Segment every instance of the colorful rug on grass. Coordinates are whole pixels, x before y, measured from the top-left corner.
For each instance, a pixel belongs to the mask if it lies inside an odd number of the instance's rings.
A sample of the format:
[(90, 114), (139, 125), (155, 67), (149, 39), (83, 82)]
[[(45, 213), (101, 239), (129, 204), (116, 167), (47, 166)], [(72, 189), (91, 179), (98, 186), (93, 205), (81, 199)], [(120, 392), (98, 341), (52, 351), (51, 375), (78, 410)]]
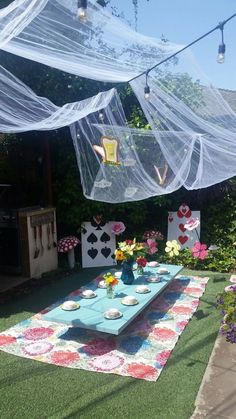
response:
[[(79, 328), (71, 328), (67, 326), (42, 320), (42, 314), (50, 310), (61, 301), (0, 334), (0, 349), (5, 352), (43, 362), (60, 366), (87, 370), (96, 372), (111, 373), (152, 381), (156, 381), (160, 375), (179, 337), (198, 306), (200, 298), (204, 292), (208, 278), (177, 276), (165, 291), (118, 336), (114, 336)], [(72, 298), (76, 291), (70, 294)]]

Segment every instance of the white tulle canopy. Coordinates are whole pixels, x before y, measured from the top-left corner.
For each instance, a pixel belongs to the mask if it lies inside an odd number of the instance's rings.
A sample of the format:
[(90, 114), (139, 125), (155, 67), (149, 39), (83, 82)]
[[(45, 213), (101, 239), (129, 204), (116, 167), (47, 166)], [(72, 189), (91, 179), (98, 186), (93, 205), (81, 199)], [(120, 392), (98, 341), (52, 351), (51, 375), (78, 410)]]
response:
[[(115, 89), (100, 93), (92, 98), (58, 107), (45, 98), (39, 97), (30, 89), (0, 66), (0, 131), (9, 133), (32, 130), (48, 130), (70, 125), (84, 193), (87, 198), (112, 203), (134, 201), (172, 192), (182, 186), (188, 189), (200, 189), (222, 181), (236, 175), (236, 114), (220, 94), (203, 75), (191, 52), (187, 50), (179, 55), (178, 61), (172, 60), (152, 71), (147, 79), (151, 92), (149, 101), (144, 99), (145, 75), (139, 76), (130, 83), (149, 124), (149, 130), (133, 129), (129, 128), (119, 97)], [(94, 1), (88, 1), (88, 20), (82, 22), (77, 19), (77, 0), (16, 0), (0, 12), (0, 45), (3, 50), (82, 77), (109, 82), (127, 82), (156, 63), (170, 56), (182, 47), (145, 36), (137, 33)]]

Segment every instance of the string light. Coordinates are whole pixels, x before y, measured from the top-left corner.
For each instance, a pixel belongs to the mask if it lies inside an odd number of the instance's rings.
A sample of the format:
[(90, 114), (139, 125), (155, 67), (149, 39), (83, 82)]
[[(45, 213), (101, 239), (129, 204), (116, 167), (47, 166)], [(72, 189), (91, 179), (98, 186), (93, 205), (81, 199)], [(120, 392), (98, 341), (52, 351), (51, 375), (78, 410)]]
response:
[(219, 28), (221, 31), (221, 43), (219, 44), (218, 51), (217, 62), (221, 64), (224, 63), (225, 59), (225, 53), (226, 47), (224, 41), (224, 22), (220, 22), (219, 24)]
[[(223, 37), (223, 28), (226, 23), (235, 17), (236, 17), (236, 13), (234, 14), (224, 21), (220, 23), (215, 27), (190, 43), (173, 54), (154, 65), (147, 70), (142, 72), (136, 76), (127, 81), (129, 83), (145, 74), (148, 75), (148, 73), (162, 64), (168, 61), (182, 52), (206, 37), (215, 31), (221, 28), (222, 34)], [(220, 44), (219, 49), (221, 48), (220, 52), (223, 56), (224, 59), (225, 47), (225, 45), (222, 37), (222, 44)], [(147, 95), (150, 94), (150, 89), (148, 85), (146, 84), (144, 91), (145, 91), (147, 87)], [(148, 91), (148, 87), (149, 89), (149, 94)], [(219, 61), (222, 62), (224, 61)]]
[(99, 114), (98, 117), (101, 122), (104, 122), (104, 114), (102, 110), (98, 112), (100, 113)]
[(87, 18), (87, 0), (78, 0), (77, 5), (78, 8), (77, 13), (77, 18), (81, 21), (86, 22)]
[(150, 98), (150, 88), (148, 84), (148, 73), (149, 73), (147, 70), (146, 75), (146, 84), (144, 88), (144, 96), (146, 100), (149, 100)]

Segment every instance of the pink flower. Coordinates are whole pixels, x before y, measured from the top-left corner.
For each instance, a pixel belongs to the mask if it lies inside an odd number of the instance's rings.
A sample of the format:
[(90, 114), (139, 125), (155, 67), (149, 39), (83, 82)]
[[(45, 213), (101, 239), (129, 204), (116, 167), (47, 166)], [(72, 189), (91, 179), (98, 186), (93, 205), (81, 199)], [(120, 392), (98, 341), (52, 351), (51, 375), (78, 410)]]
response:
[(116, 349), (116, 341), (113, 339), (94, 338), (86, 342), (86, 344), (82, 347), (81, 351), (91, 356), (100, 356), (110, 352)]
[(112, 223), (111, 229), (112, 233), (116, 234), (114, 235), (119, 235), (124, 232), (126, 228), (123, 222), (116, 222)]
[(200, 222), (198, 218), (193, 218), (189, 220), (184, 224), (184, 228), (189, 231), (191, 231), (197, 228), (200, 224)]
[(156, 253), (157, 251), (158, 253), (157, 245), (155, 241), (156, 240), (148, 239), (147, 241), (148, 249), (148, 253), (151, 254), (151, 255)]
[(54, 331), (52, 328), (38, 327), (34, 327), (36, 328), (31, 328), (26, 330), (23, 334), (24, 339), (36, 341), (38, 340), (42, 340), (48, 338), (53, 335)]
[(60, 350), (62, 351), (56, 351), (52, 353), (51, 358), (52, 362), (57, 365), (66, 366), (71, 364), (80, 360), (80, 355), (76, 352), (68, 351), (70, 350), (66, 351)]
[(24, 347), (23, 348), (23, 352), (28, 355), (31, 356), (35, 356), (42, 355), (46, 353), (51, 351), (53, 349), (53, 345), (49, 342), (45, 341), (34, 342)]
[(176, 333), (172, 330), (167, 328), (156, 327), (153, 331), (153, 333), (152, 333), (155, 338), (161, 341), (163, 340), (165, 341), (170, 339), (170, 340), (176, 337)]
[(165, 350), (163, 351), (158, 353), (156, 357), (156, 360), (160, 366), (161, 367), (163, 367), (166, 363), (171, 353), (171, 350)]
[(16, 338), (12, 336), (8, 335), (0, 335), (0, 346), (14, 344), (12, 343), (16, 343)]
[(207, 257), (208, 253), (207, 246), (208, 245), (202, 244), (199, 242), (195, 242), (194, 246), (191, 250), (193, 257), (203, 260)]
[(158, 373), (157, 369), (149, 365), (146, 365), (142, 363), (131, 363), (133, 364), (129, 364), (127, 368), (127, 373), (133, 377), (136, 378), (151, 380), (153, 380), (158, 377)]
[(114, 370), (119, 367), (124, 363), (124, 359), (119, 356), (112, 354), (104, 354), (104, 355), (94, 358), (89, 364), (97, 371), (110, 371)]
[(150, 239), (160, 240), (164, 240), (164, 237), (161, 232), (153, 230), (148, 230), (150, 231), (146, 231), (143, 235), (143, 239), (145, 240)]

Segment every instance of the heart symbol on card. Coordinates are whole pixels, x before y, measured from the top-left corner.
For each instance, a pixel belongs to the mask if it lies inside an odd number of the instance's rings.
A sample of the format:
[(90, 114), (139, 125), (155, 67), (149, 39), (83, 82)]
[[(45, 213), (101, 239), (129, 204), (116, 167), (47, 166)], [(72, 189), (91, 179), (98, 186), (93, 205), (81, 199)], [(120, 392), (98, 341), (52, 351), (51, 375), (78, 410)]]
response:
[(88, 253), (89, 256), (93, 259), (95, 259), (96, 255), (97, 257), (98, 251), (99, 250), (92, 248), (90, 249), (89, 249), (87, 253)]
[(169, 216), (168, 221), (169, 219), (170, 224), (173, 220), (173, 216)]
[(180, 218), (186, 217), (187, 218), (191, 217), (192, 213), (190, 209), (186, 204), (182, 204), (179, 208), (179, 210), (177, 212), (177, 216)]
[(94, 222), (98, 225), (101, 223), (102, 219), (102, 215), (95, 215), (97, 216), (93, 216), (93, 218)]
[(185, 229), (184, 224), (180, 223), (182, 224), (179, 224), (179, 229), (184, 233), (186, 231), (186, 227)]
[(107, 247), (101, 249), (101, 251), (102, 255), (106, 258), (108, 258), (109, 254), (110, 256), (111, 250), (110, 248), (105, 248)]
[(183, 245), (184, 245), (188, 239), (188, 236), (179, 236), (178, 239), (182, 246)]

